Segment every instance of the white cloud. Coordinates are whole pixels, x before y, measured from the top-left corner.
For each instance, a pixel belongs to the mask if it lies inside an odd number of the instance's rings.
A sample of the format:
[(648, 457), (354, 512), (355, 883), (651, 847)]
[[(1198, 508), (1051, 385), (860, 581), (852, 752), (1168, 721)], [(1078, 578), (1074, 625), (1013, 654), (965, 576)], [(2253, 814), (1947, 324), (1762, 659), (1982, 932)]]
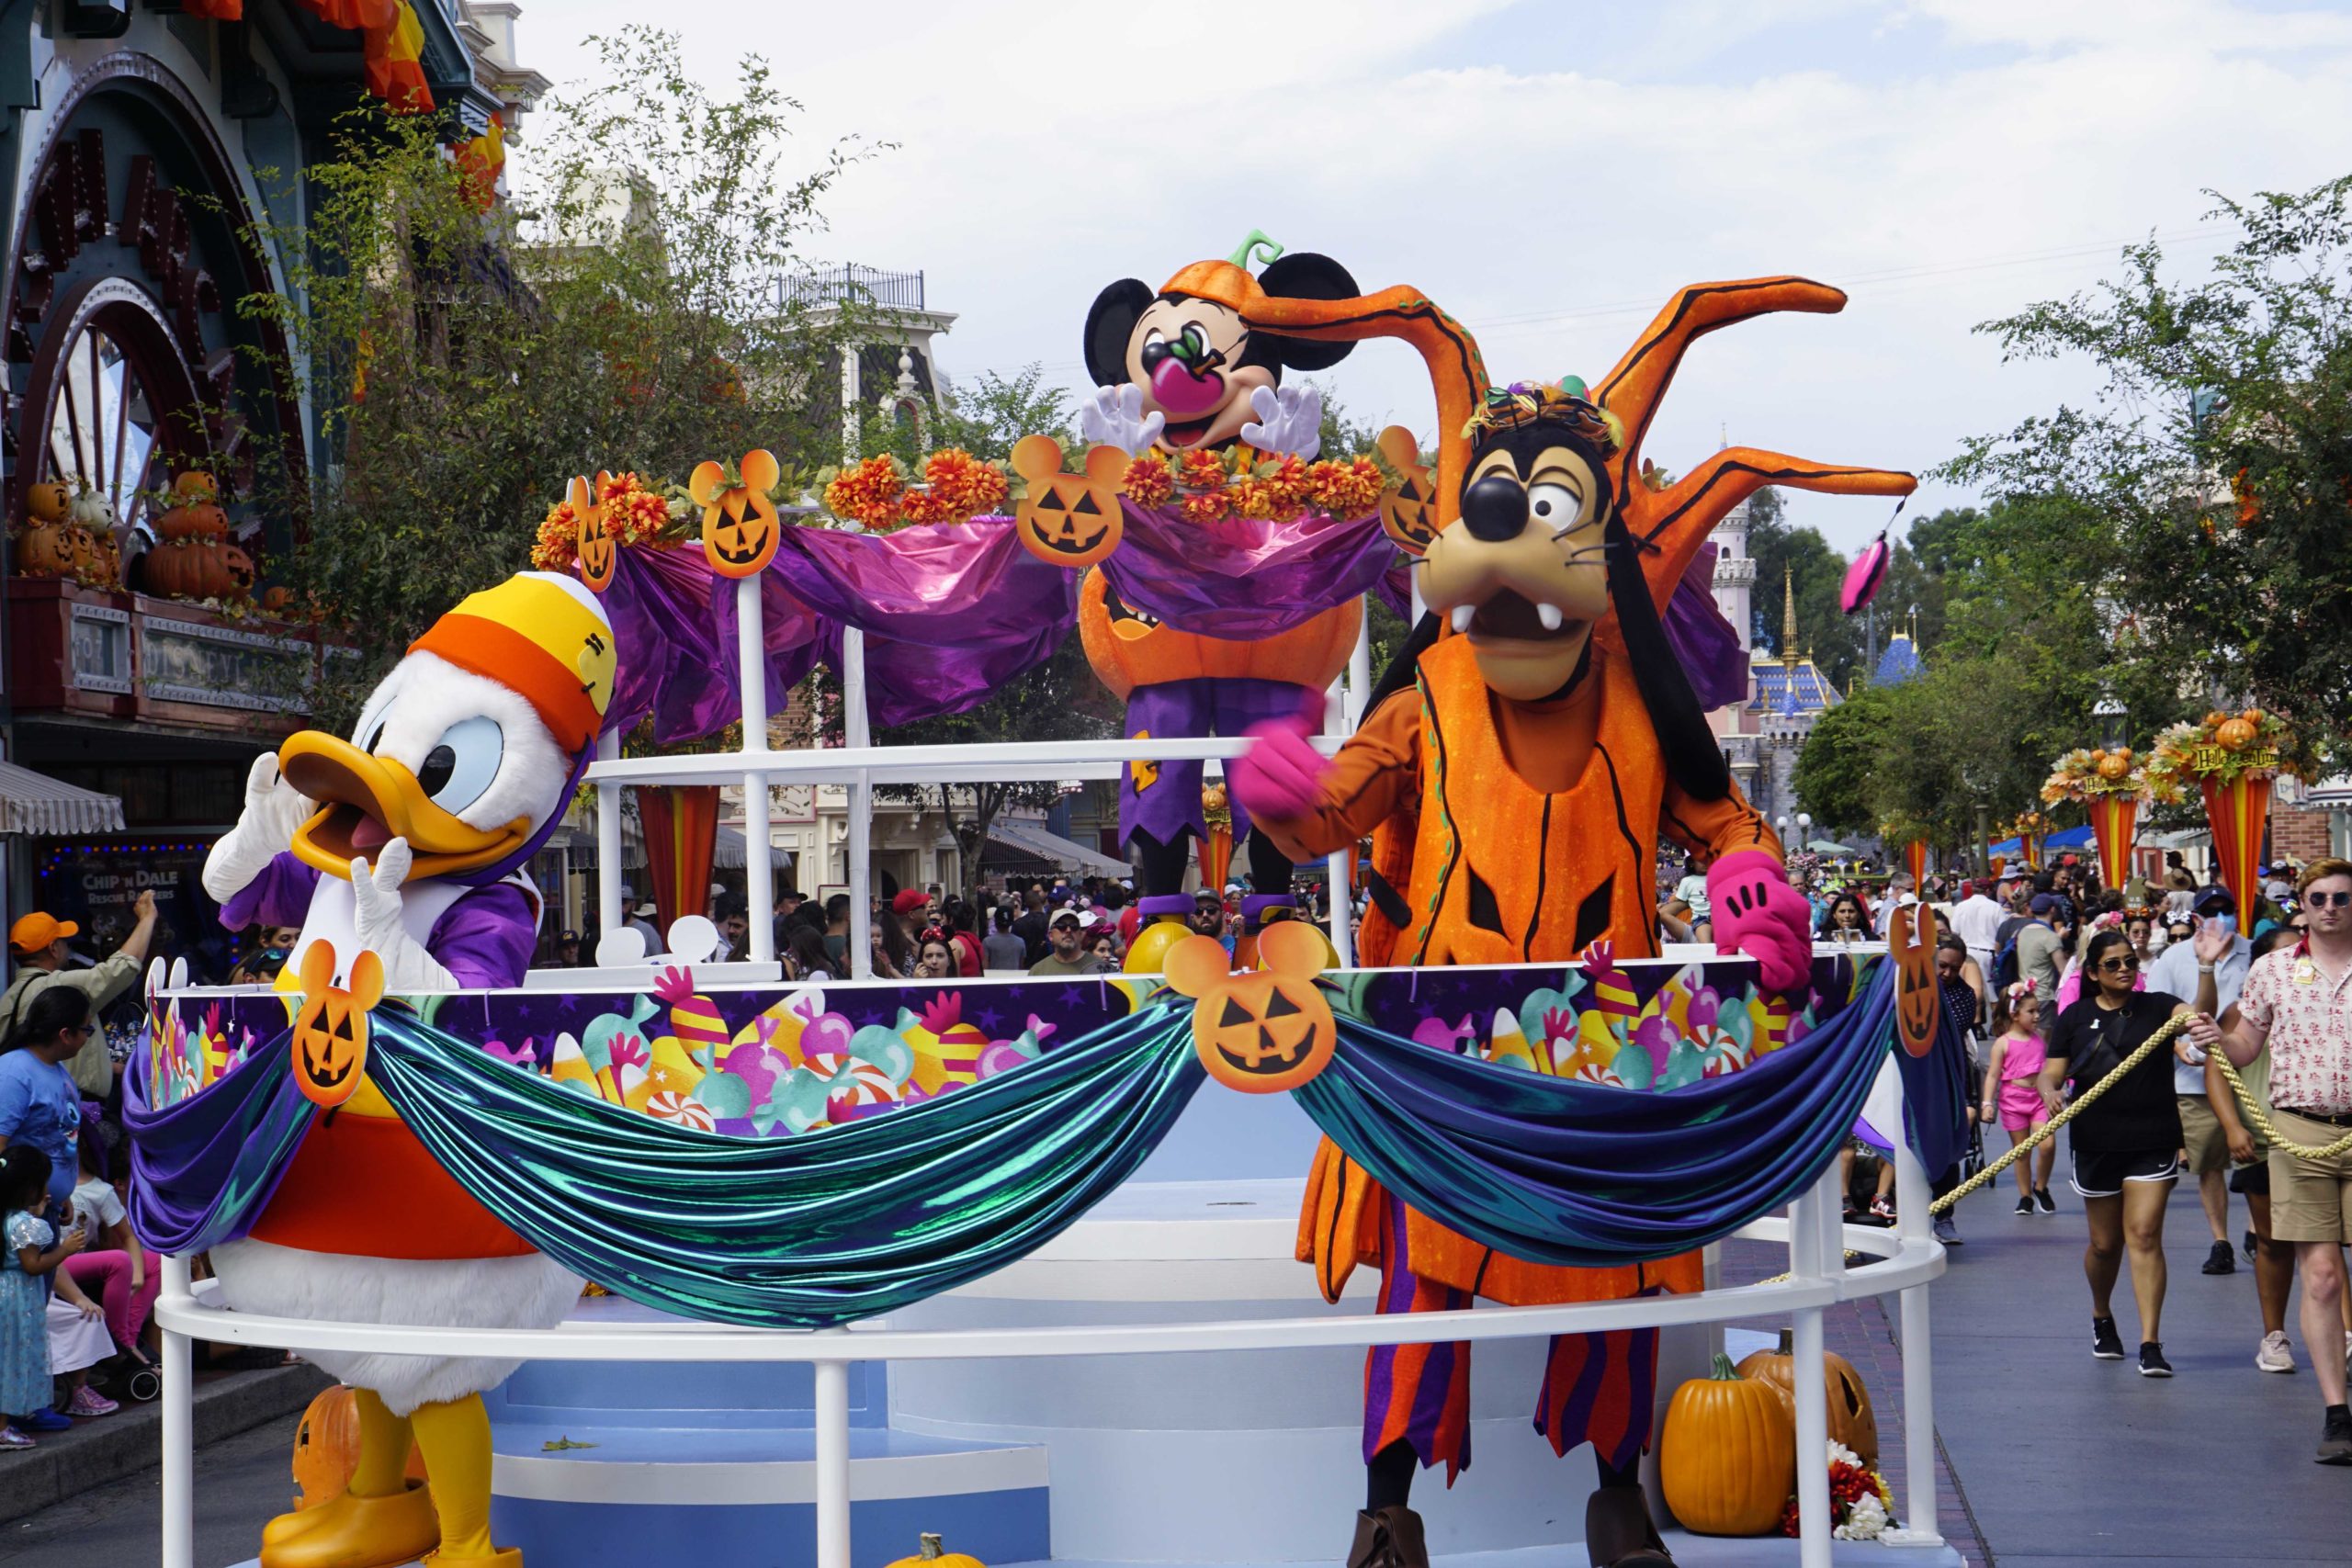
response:
[[(853, 131), (901, 148), (853, 172), (828, 205), (832, 256), (926, 270), (933, 304), (961, 315), (941, 357), (951, 375), (1041, 361), (1074, 386), (1085, 307), (1103, 283), (1128, 275), (1156, 283), (1188, 260), (1226, 254), (1251, 227), (1340, 258), (1366, 288), (1412, 282), (1478, 331), (1495, 376), (1599, 374), (1680, 283), (1795, 270), (1851, 289), (1845, 315), (1758, 322), (1713, 336), (1695, 351), (1652, 438), (1651, 455), (1681, 469), (1727, 429), (1734, 439), (1826, 458), (1924, 468), (1964, 437), (2092, 389), (2080, 366), (2005, 367), (1972, 324), (2111, 272), (2115, 246), (2150, 232), (2195, 236), (2210, 204), (2199, 189), (2298, 188), (2352, 169), (2352, 20), (2335, 11), (2280, 13), (2209, 0), (1922, 0), (1895, 7), (1826, 0), (1668, 5), (1621, 27), (1588, 57), (1573, 47), (1581, 7), (1261, 0), (1240, 22), (1194, 23), (1160, 9), (1056, 1), (777, 10), (736, 0), (669, 0), (661, 12), (705, 80), (722, 81), (739, 52), (763, 49), (808, 112), (809, 143)], [(1417, 360), (1396, 345), (1368, 345), (1325, 378), (1352, 411), (1428, 427), (1433, 417)], [(629, 0), (535, 6), (521, 26), (523, 58), (559, 79), (589, 66), (580, 38), (643, 16)], [(1884, 521), (1876, 502), (1794, 500), (1793, 513), (1849, 547)], [(2187, 268), (2216, 242), (2194, 237), (2174, 246)], [(1462, 56), (1487, 35), (1524, 40)]]

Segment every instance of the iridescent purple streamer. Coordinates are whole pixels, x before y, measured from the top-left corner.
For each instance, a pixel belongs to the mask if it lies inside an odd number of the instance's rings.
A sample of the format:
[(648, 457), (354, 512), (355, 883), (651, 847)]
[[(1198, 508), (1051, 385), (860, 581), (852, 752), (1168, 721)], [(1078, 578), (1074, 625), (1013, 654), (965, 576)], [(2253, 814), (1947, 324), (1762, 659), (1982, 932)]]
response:
[(185, 1256), (243, 1236), (273, 1195), (316, 1110), (293, 1081), (288, 1051), (289, 1032), (281, 1032), (214, 1083), (169, 1108), (149, 1107), (148, 1051), (134, 1050), (124, 1092), (124, 1121), (133, 1142), (129, 1217), (143, 1247), (163, 1254)]
[(1145, 508), (1125, 501), (1123, 542), (1101, 569), (1124, 603), (1189, 632), (1236, 640), (1261, 639), (1297, 627), (1323, 612), (1374, 591), (1390, 568), (1395, 549), (1375, 517), (1340, 520), (1316, 513), (1287, 523), (1236, 519), (1209, 524), (1187, 523), (1172, 507)]

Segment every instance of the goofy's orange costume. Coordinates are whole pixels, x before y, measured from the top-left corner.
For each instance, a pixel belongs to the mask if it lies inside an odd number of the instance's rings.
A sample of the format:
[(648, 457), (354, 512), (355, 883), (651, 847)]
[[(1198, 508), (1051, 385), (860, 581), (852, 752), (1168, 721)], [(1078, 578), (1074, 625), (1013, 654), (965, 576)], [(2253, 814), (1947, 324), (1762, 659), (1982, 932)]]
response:
[[(1488, 391), (1469, 336), (1410, 289), (1355, 300), (1267, 302), (1282, 330), (1306, 336), (1402, 335), (1420, 348), (1439, 387), (1441, 526), (1417, 567), (1427, 615), (1369, 703), (1363, 725), (1333, 759), (1323, 758), (1299, 726), (1262, 726), (1231, 787), (1278, 847), (1295, 859), (1374, 839), (1374, 904), (1365, 924), (1365, 962), (1419, 964), (1571, 962), (1597, 939), (1634, 958), (1659, 953), (1653, 872), (1661, 834), (1706, 858), (1717, 941), (1759, 961), (1765, 987), (1793, 990), (1809, 976), (1808, 903), (1787, 884), (1778, 841), (1734, 784), (1687, 677), (1668, 645), (1658, 613), (1715, 522), (1766, 483), (1850, 494), (1905, 495), (1912, 478), (1878, 469), (1834, 468), (1751, 449), (1726, 448), (1678, 483), (1658, 483), (1639, 470), (1641, 439), (1687, 344), (1705, 331), (1772, 310), (1837, 310), (1844, 296), (1803, 279), (1784, 278), (1685, 288), (1598, 388), (1524, 384)], [(1381, 1312), (1464, 1309), (1479, 1297), (1520, 1306), (1700, 1289), (1698, 1255), (1603, 1269), (1548, 1267), (1501, 1255), (1405, 1206), (1326, 1140), (1309, 1183), (1299, 1247), (1331, 1299), (1359, 1260), (1382, 1269)], [(1650, 1329), (1553, 1339), (1534, 1420), (1558, 1453), (1591, 1440), (1603, 1483), (1588, 1506), (1587, 1541), (1595, 1565), (1668, 1562), (1636, 1480), (1654, 1406), (1657, 1337)], [(1468, 1462), (1469, 1346), (1375, 1347), (1367, 1358), (1364, 1451), (1372, 1476), (1351, 1568), (1426, 1563), (1419, 1520), (1406, 1505), (1414, 1467), (1445, 1463), (1449, 1480)]]

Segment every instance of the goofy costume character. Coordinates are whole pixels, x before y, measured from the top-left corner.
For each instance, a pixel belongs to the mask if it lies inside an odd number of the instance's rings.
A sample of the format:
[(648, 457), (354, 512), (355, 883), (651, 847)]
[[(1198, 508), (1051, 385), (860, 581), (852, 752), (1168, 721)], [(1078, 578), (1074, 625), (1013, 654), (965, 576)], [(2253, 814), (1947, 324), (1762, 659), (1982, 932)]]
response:
[[(1359, 732), (1329, 760), (1309, 744), (1306, 721), (1262, 727), (1232, 772), (1232, 791), (1281, 849), (1306, 857), (1374, 838), (1375, 964), (1566, 964), (1604, 938), (1621, 957), (1659, 954), (1653, 881), (1660, 834), (1707, 858), (1718, 943), (1758, 960), (1766, 987), (1794, 990), (1810, 976), (1809, 905), (1787, 882), (1778, 840), (1733, 783), (1690, 682), (1666, 641), (1658, 613), (1716, 520), (1766, 482), (1844, 493), (1907, 494), (1910, 476), (1875, 469), (1832, 468), (1744, 448), (1724, 449), (1679, 484), (1648, 483), (1637, 468), (1640, 438), (1690, 337), (1773, 309), (1838, 310), (1842, 294), (1786, 278), (1684, 289), (1600, 388), (1521, 384), (1487, 393), (1446, 428), (1440, 469), (1441, 525), (1419, 564), (1428, 615), (1374, 693)], [(1701, 1289), (1698, 1254), (1599, 1269), (1539, 1265), (1496, 1253), (1397, 1201), (1326, 1140), (1309, 1182), (1299, 1247), (1331, 1300), (1357, 1261), (1381, 1268), (1380, 1312), (1463, 1309), (1480, 1297), (1519, 1306)], [(1656, 1330), (1555, 1337), (1536, 1402), (1535, 1425), (1559, 1453), (1592, 1441), (1602, 1483), (1587, 1505), (1586, 1539), (1595, 1568), (1668, 1562), (1637, 1481), (1656, 1401)], [(1364, 1451), (1371, 1476), (1351, 1568), (1427, 1563), (1419, 1519), (1407, 1506), (1414, 1467), (1445, 1463), (1449, 1482), (1469, 1462), (1468, 1344), (1375, 1348), (1367, 1355)], [(1284, 328), (1365, 335), (1400, 321), (1437, 370), (1442, 420), (1471, 400), (1464, 371), (1479, 367), (1466, 333), (1408, 289), (1327, 304)]]
[[(535, 944), (540, 900), (520, 868), (560, 820), (592, 753), (612, 693), (616, 661), (612, 628), (593, 593), (571, 578), (527, 572), (463, 601), (416, 641), (368, 700), (351, 739), (304, 730), (254, 764), (242, 819), (211, 851), (202, 879), (229, 924), (298, 924), (303, 932), (280, 984), (333, 998), (363, 1012), (379, 995), (519, 985)], [(545, 1328), (560, 1323), (578, 1298), (582, 1281), (490, 1213), (429, 1154), (365, 1074), (365, 1052), (326, 1077), (296, 1052), (297, 1083), (332, 1111), (313, 1122), (249, 1235), (210, 1253), (226, 1300), (238, 1311), (400, 1325)], [(491, 1434), (479, 1393), (504, 1381), (519, 1359), (309, 1351), (310, 1359), (355, 1388), (361, 1438), (356, 1472), (344, 1495), (265, 1527), (261, 1568), (379, 1568), (434, 1551), (434, 1562), (520, 1568), (520, 1551), (494, 1548), (490, 1538)], [(423, 1453), (429, 1481), (420, 1487), (404, 1475), (412, 1443)]]

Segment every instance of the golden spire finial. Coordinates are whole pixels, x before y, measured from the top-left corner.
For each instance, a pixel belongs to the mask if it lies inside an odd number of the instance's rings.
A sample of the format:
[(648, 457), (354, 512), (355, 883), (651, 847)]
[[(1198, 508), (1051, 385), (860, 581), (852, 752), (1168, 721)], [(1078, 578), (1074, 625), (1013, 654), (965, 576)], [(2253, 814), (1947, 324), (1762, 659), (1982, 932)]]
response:
[(1781, 641), (1781, 660), (1785, 671), (1792, 676), (1799, 663), (1796, 649), (1797, 622), (1793, 586), (1792, 565), (1784, 565), (1784, 610)]

